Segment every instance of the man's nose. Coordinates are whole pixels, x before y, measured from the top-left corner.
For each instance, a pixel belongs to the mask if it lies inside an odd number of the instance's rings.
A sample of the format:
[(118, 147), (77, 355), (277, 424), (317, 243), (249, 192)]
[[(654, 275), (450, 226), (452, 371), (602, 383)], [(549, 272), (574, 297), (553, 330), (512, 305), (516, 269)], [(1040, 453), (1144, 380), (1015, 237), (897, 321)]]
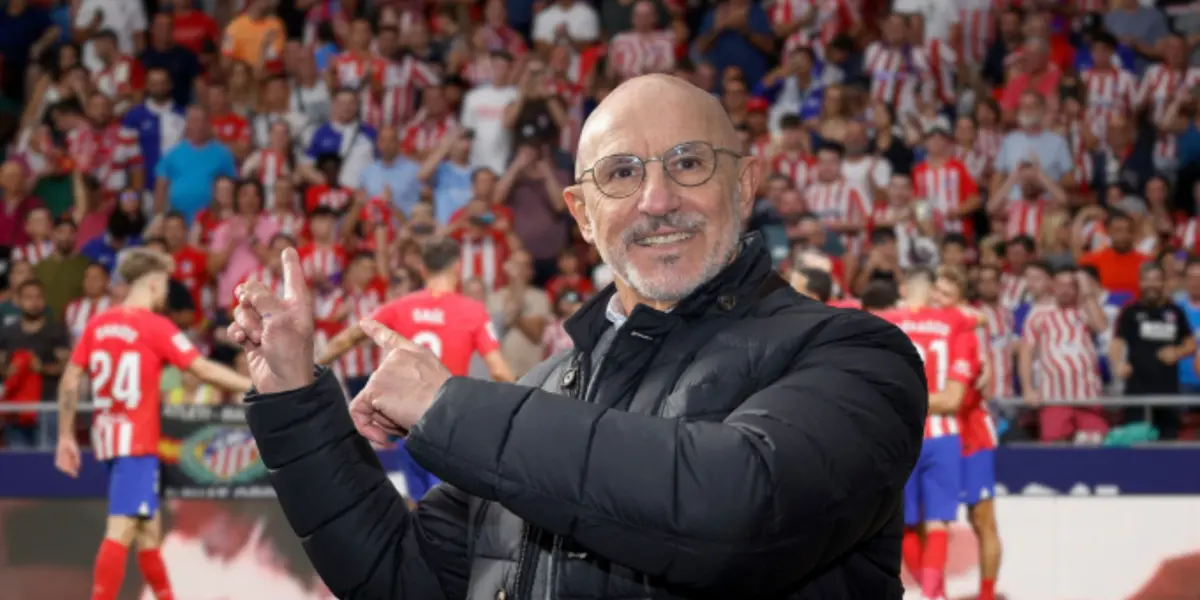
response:
[(638, 210), (645, 214), (659, 216), (670, 213), (678, 209), (677, 184), (669, 178), (659, 164), (651, 163), (647, 168), (638, 203)]

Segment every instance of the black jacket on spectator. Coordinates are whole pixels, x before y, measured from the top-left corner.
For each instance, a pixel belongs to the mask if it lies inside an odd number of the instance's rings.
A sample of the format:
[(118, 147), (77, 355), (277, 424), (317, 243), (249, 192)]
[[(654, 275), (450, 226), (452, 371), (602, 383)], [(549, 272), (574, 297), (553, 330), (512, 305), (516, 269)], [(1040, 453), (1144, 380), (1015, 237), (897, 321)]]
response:
[(361, 599), (653, 599), (672, 598), (900, 599), (901, 491), (920, 451), (927, 400), (921, 361), (902, 332), (868, 313), (833, 309), (800, 296), (775, 275), (761, 237), (751, 235), (732, 264), (667, 314), (639, 305), (616, 333), (594, 376), (589, 355), (611, 325), (605, 315), (613, 286), (588, 302), (566, 325), (577, 350), (551, 358), (514, 385), (452, 377), (406, 443), (416, 461), (442, 480), (411, 512), (389, 481), (368, 443), (354, 431), (339, 384), (327, 370), (309, 388), (249, 398), (247, 417), (283, 509), (319, 574), (338, 597)]
[(1115, 158), (1120, 161), (1114, 180), (1110, 181), (1109, 164), (1113, 157), (1106, 151), (1093, 151), (1090, 157), (1092, 161), (1092, 174), (1091, 189), (1096, 191), (1103, 202), (1105, 191), (1111, 185), (1125, 186), (1135, 194), (1142, 195), (1146, 184), (1155, 173), (1153, 153), (1154, 141), (1153, 136), (1139, 134), (1127, 156)]

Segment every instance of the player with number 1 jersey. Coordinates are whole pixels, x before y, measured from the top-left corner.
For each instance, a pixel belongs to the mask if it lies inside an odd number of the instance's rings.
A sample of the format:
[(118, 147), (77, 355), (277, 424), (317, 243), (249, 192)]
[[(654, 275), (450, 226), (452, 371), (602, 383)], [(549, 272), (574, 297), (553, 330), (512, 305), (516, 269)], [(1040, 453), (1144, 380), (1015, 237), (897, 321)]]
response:
[(173, 261), (168, 255), (139, 247), (122, 253), (116, 272), (130, 287), (123, 303), (92, 318), (77, 343), (59, 387), (60, 431), (55, 460), (57, 469), (72, 477), (78, 476), (82, 461), (75, 437), (75, 417), (83, 377), (90, 381), (91, 399), (97, 410), (93, 420), (92, 435), (95, 458), (109, 471), (108, 516), (104, 538), (95, 562), (92, 600), (114, 600), (122, 584), (129, 546), (137, 539), (139, 550), (137, 561), (145, 580), (159, 600), (173, 598), (166, 570), (158, 551), (161, 540), (161, 519), (158, 511), (159, 493), (160, 381), (164, 365), (173, 365), (215, 385), (232, 391), (245, 392), (252, 388), (249, 379), (203, 357), (171, 321), (154, 311), (164, 308)]

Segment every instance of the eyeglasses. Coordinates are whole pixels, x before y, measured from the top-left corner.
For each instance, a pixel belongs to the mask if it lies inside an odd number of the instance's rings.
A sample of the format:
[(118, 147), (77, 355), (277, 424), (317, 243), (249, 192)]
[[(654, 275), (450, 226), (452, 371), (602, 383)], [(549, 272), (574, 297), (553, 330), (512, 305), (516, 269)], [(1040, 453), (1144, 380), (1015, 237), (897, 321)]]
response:
[(678, 145), (668, 150), (658, 157), (643, 158), (630, 154), (617, 154), (598, 159), (592, 167), (581, 172), (575, 183), (581, 184), (589, 172), (600, 192), (611, 198), (622, 198), (630, 196), (639, 190), (645, 180), (647, 163), (661, 161), (666, 175), (674, 182), (685, 187), (695, 187), (707, 183), (714, 175), (718, 161), (718, 154), (726, 154), (738, 159), (743, 158), (743, 154), (730, 149), (718, 147), (703, 141), (690, 141)]

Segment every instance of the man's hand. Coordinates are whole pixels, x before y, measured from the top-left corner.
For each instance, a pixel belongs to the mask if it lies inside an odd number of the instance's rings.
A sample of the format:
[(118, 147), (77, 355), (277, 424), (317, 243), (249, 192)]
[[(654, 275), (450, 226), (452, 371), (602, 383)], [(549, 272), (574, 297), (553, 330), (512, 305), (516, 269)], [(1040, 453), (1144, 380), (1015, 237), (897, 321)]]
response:
[(1180, 355), (1178, 348), (1171, 346), (1166, 346), (1159, 350), (1157, 354), (1158, 359), (1166, 365), (1171, 366), (1175, 365), (1178, 362)]
[(1024, 394), (1025, 403), (1034, 407), (1040, 406), (1042, 402), (1042, 398), (1040, 392), (1035, 389), (1027, 389)]
[(398, 435), (406, 433), (418, 422), (432, 404), (438, 390), (452, 375), (433, 353), (371, 319), (360, 321), (360, 327), (383, 349), (385, 357), (364, 388), (350, 404), (350, 413), (358, 431), (371, 442), (386, 443), (388, 435)]
[(77, 442), (73, 439), (60, 437), (57, 446), (55, 456), (55, 465), (58, 470), (72, 478), (78, 477), (81, 466), (81, 455)]
[(1115, 376), (1120, 379), (1125, 380), (1129, 379), (1133, 373), (1133, 368), (1129, 363), (1125, 362), (1118, 364), (1114, 370)]
[(284, 298), (280, 299), (264, 283), (253, 281), (240, 285), (235, 292), (240, 303), (235, 312), (235, 322), (228, 327), (229, 338), (239, 344), (247, 354), (251, 379), (259, 393), (275, 393), (301, 388), (313, 382), (313, 327), (312, 305), (298, 256), (294, 249), (288, 248), (282, 253)]

